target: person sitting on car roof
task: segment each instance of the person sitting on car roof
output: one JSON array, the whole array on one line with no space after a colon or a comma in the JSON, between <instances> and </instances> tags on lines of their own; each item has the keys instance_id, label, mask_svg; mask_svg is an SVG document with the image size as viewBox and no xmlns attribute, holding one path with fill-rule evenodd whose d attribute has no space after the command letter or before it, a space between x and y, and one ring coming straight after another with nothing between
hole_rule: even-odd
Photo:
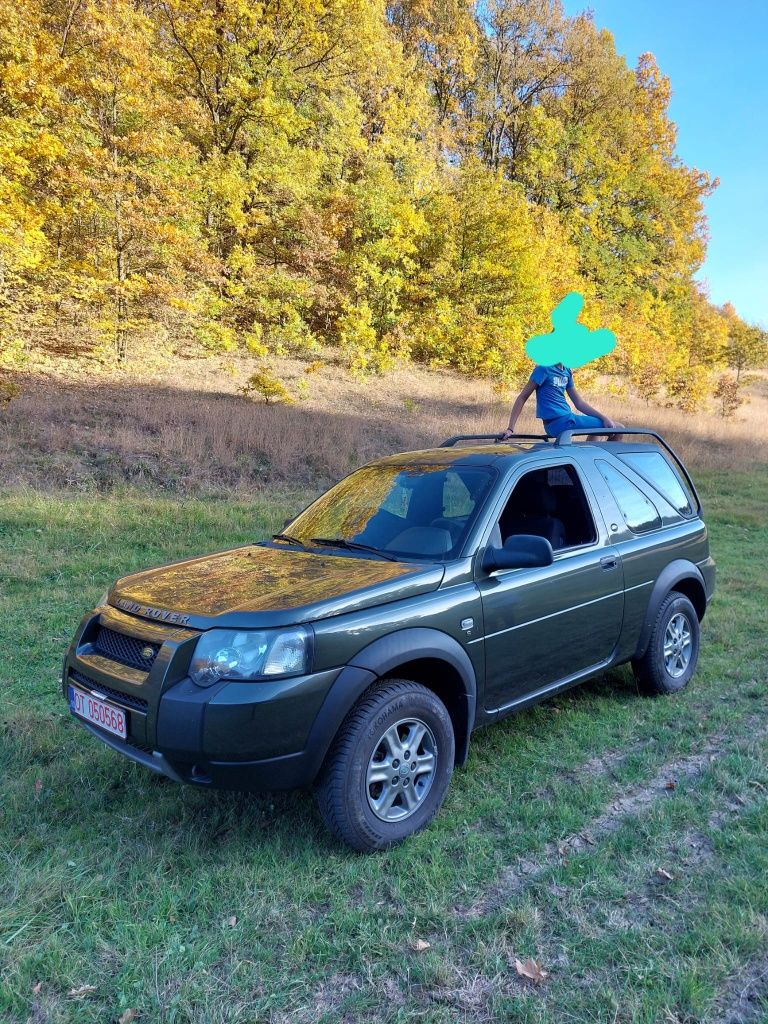
<instances>
[{"instance_id":1,"label":"person sitting on car roof","mask_svg":"<svg viewBox=\"0 0 768 1024\"><path fill-rule=\"evenodd\" d=\"M544 429L548 436L556 437L565 430L607 427L621 429L623 425L606 416L590 405L580 396L574 384L572 371L561 363L550 366L537 365L512 405L508 427L501 436L502 441L514 435L517 421L525 404L532 393L536 391L536 415L542 420ZM567 400L566 394L573 404L580 414L574 413Z\"/></svg>"}]
</instances>

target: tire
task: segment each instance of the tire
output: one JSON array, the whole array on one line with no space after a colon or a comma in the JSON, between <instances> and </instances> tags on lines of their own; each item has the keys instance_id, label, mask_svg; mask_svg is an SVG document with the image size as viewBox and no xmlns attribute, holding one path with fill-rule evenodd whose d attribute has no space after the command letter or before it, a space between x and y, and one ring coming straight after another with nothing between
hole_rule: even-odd
<instances>
[{"instance_id":1,"label":"tire","mask_svg":"<svg viewBox=\"0 0 768 1024\"><path fill-rule=\"evenodd\" d=\"M666 597L658 610L645 654L632 664L641 691L648 694L669 694L681 691L688 683L695 672L698 660L700 641L700 628L697 614L690 600L679 592L672 591Z\"/></svg>"},{"instance_id":2,"label":"tire","mask_svg":"<svg viewBox=\"0 0 768 1024\"><path fill-rule=\"evenodd\" d=\"M332 833L357 851L368 852L390 848L425 827L437 813L447 792L453 770L455 745L451 718L444 704L427 688L413 681L390 679L376 684L364 694L350 712L339 730L322 770L316 792L321 815Z\"/></svg>"}]
</instances>

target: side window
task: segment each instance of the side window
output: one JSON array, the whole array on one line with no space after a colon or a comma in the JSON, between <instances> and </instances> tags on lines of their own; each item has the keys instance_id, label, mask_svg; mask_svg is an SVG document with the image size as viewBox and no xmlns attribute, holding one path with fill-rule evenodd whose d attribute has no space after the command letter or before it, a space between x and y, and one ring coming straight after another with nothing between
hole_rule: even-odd
<instances>
[{"instance_id":1,"label":"side window","mask_svg":"<svg viewBox=\"0 0 768 1024\"><path fill-rule=\"evenodd\" d=\"M502 544L511 536L522 534L542 536L549 540L555 551L591 543L597 538L594 522L582 484L574 466L564 464L552 467L547 467L527 473L517 482L499 521L499 533L495 539Z\"/></svg>"},{"instance_id":2,"label":"side window","mask_svg":"<svg viewBox=\"0 0 768 1024\"><path fill-rule=\"evenodd\" d=\"M609 487L621 512L627 526L634 534L647 532L661 527L661 518L655 506L639 488L620 472L604 461L598 461L596 464Z\"/></svg>"},{"instance_id":3,"label":"side window","mask_svg":"<svg viewBox=\"0 0 768 1024\"><path fill-rule=\"evenodd\" d=\"M683 515L691 515L694 506L693 495L689 493L670 465L660 452L638 452L622 454L620 458L647 480Z\"/></svg>"}]
</instances>

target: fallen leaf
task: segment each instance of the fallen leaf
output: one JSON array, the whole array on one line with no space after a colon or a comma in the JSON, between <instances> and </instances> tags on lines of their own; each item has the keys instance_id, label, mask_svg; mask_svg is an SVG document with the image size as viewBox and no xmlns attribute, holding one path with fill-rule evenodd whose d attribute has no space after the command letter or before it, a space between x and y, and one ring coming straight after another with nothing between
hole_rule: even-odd
<instances>
[{"instance_id":1,"label":"fallen leaf","mask_svg":"<svg viewBox=\"0 0 768 1024\"><path fill-rule=\"evenodd\" d=\"M549 976L549 972L544 969L542 963L537 961L532 958L522 961L515 957L515 967L518 975L532 981L536 984L540 984Z\"/></svg>"},{"instance_id":2,"label":"fallen leaf","mask_svg":"<svg viewBox=\"0 0 768 1024\"><path fill-rule=\"evenodd\" d=\"M129 1008L124 1011L124 1013L119 1017L118 1024L132 1024L132 1022L136 1020L138 1013L134 1008Z\"/></svg>"},{"instance_id":3,"label":"fallen leaf","mask_svg":"<svg viewBox=\"0 0 768 1024\"><path fill-rule=\"evenodd\" d=\"M665 784L665 789L669 790L673 790L676 788L677 784L676 780L670 779Z\"/></svg>"},{"instance_id":4,"label":"fallen leaf","mask_svg":"<svg viewBox=\"0 0 768 1024\"><path fill-rule=\"evenodd\" d=\"M43 782L41 778L37 778L35 782L34 787L36 795L38 795L42 792L43 786Z\"/></svg>"},{"instance_id":5,"label":"fallen leaf","mask_svg":"<svg viewBox=\"0 0 768 1024\"><path fill-rule=\"evenodd\" d=\"M238 919L236 915L233 915L227 918L227 924L230 928L234 928L238 923Z\"/></svg>"},{"instance_id":6,"label":"fallen leaf","mask_svg":"<svg viewBox=\"0 0 768 1024\"><path fill-rule=\"evenodd\" d=\"M96 986L92 985L86 984L77 988L73 988L67 993L70 998L83 998L96 992L97 991Z\"/></svg>"},{"instance_id":7,"label":"fallen leaf","mask_svg":"<svg viewBox=\"0 0 768 1024\"><path fill-rule=\"evenodd\" d=\"M595 845L595 839L589 832L585 831L580 834L580 836L587 844L591 845Z\"/></svg>"},{"instance_id":8,"label":"fallen leaf","mask_svg":"<svg viewBox=\"0 0 768 1024\"><path fill-rule=\"evenodd\" d=\"M559 857L564 858L571 852L571 848L567 842L560 842L557 847L557 852Z\"/></svg>"},{"instance_id":9,"label":"fallen leaf","mask_svg":"<svg viewBox=\"0 0 768 1024\"><path fill-rule=\"evenodd\" d=\"M419 938L412 942L410 948L415 952L423 952L427 950L431 947L431 943L423 939Z\"/></svg>"},{"instance_id":10,"label":"fallen leaf","mask_svg":"<svg viewBox=\"0 0 768 1024\"><path fill-rule=\"evenodd\" d=\"M40 994L42 989L42 982L37 982L32 989L32 993L36 996Z\"/></svg>"},{"instance_id":11,"label":"fallen leaf","mask_svg":"<svg viewBox=\"0 0 768 1024\"><path fill-rule=\"evenodd\" d=\"M656 872L661 878L667 881L673 881L673 875L669 873L665 868L659 867Z\"/></svg>"}]
</instances>

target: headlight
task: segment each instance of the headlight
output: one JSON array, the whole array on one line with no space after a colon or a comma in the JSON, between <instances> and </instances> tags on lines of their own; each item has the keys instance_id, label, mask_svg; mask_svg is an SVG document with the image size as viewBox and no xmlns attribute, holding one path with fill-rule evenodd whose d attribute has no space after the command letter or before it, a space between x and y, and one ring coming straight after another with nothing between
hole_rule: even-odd
<instances>
[{"instance_id":1,"label":"headlight","mask_svg":"<svg viewBox=\"0 0 768 1024\"><path fill-rule=\"evenodd\" d=\"M311 639L309 631L302 626L290 630L248 631L213 629L203 634L198 641L189 669L190 678L199 686L211 686L220 679L250 680L262 677L271 677L302 674L308 671L311 658Z\"/></svg>"}]
</instances>

